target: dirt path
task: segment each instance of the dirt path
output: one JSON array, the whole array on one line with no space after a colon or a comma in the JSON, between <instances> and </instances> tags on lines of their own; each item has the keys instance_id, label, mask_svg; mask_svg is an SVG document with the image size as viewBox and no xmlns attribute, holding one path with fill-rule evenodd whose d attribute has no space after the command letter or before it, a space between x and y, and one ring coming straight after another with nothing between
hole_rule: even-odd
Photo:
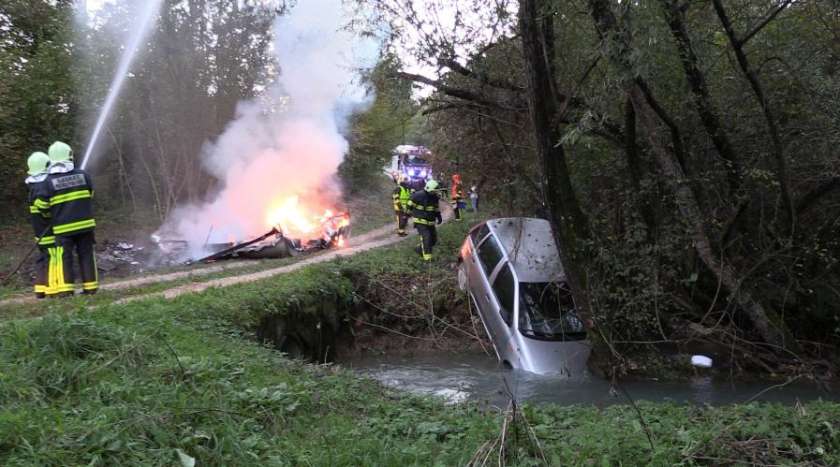
<instances>
[{"instance_id":1,"label":"dirt path","mask_svg":"<svg viewBox=\"0 0 840 467\"><path fill-rule=\"evenodd\" d=\"M294 271L309 265L333 260L343 256L350 256L373 249L397 243L407 238L394 236L394 225L387 225L380 228L349 239L346 247L339 250L330 250L301 257L301 260L292 264L253 273L231 276L198 283L190 283L173 287L165 291L128 297L116 301L115 303L123 303L155 297L170 299L188 293L197 293L212 287L222 287L255 281ZM130 289L148 285L201 277L222 272L235 270L259 264L253 261L231 261L184 271L161 274L156 274L102 284L101 289L107 291L116 291ZM0 308L9 306L36 303L37 299L30 295L0 301ZM444 220L449 220L452 215L452 211L447 204L442 203ZM411 231L409 237L416 236L415 232Z\"/></svg>"},{"instance_id":2,"label":"dirt path","mask_svg":"<svg viewBox=\"0 0 840 467\"><path fill-rule=\"evenodd\" d=\"M254 273L227 277L198 283L192 283L174 287L162 292L148 294L129 297L116 301L115 303L124 303L156 297L162 297L166 299L171 299L184 294L201 292L210 288L228 286L256 281L295 271L310 265L330 261L342 257L352 256L369 250L398 243L408 237L389 236L387 237L346 247L340 250L335 250L309 257L293 264ZM412 233L409 237L416 235ZM388 228L389 232L393 229Z\"/></svg>"},{"instance_id":3,"label":"dirt path","mask_svg":"<svg viewBox=\"0 0 840 467\"><path fill-rule=\"evenodd\" d=\"M240 260L236 261L226 261L215 264L172 273L154 274L111 282L102 283L101 290L108 291L116 291L130 289L152 284L156 284L196 278L228 271L234 271L238 269L255 266L262 263L252 260ZM351 237L348 241L348 247L340 251L348 251L354 247L393 233L393 226L388 225L355 237ZM0 307L33 303L37 301L31 294L0 300ZM317 253L306 256L307 260L321 257L325 253Z\"/></svg>"},{"instance_id":4,"label":"dirt path","mask_svg":"<svg viewBox=\"0 0 840 467\"><path fill-rule=\"evenodd\" d=\"M311 256L293 264L253 273L222 278L199 283L192 283L174 287L165 291L129 297L116 301L115 303L124 303L158 297L166 299L172 299L185 294L196 293L212 288L218 288L256 281L295 271L310 265L329 261L342 257L352 256L370 250L398 243L408 238L415 237L417 233L412 230L408 237L399 237L394 234L394 227L389 225L357 237L351 237L347 247L339 250L331 250L317 255ZM452 211L447 204L441 203L444 220L448 221L452 216Z\"/></svg>"}]
</instances>

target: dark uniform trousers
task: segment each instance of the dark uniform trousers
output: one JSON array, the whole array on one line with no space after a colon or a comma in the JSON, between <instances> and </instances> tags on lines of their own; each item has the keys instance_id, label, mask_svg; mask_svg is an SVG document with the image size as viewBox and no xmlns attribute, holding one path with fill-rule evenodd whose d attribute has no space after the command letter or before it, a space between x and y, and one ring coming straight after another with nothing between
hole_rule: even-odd
<instances>
[{"instance_id":1,"label":"dark uniform trousers","mask_svg":"<svg viewBox=\"0 0 840 467\"><path fill-rule=\"evenodd\" d=\"M35 277L34 290L36 297L41 298L54 293L51 272L56 263L56 256L55 238L53 233L49 210L49 196L45 179L41 181L26 181L29 187L30 217L39 252L35 262Z\"/></svg>"},{"instance_id":2,"label":"dark uniform trousers","mask_svg":"<svg viewBox=\"0 0 840 467\"><path fill-rule=\"evenodd\" d=\"M426 260L432 259L432 254L434 246L436 246L438 239L435 225L415 224L416 229L421 238L421 245L423 258Z\"/></svg>"},{"instance_id":3,"label":"dark uniform trousers","mask_svg":"<svg viewBox=\"0 0 840 467\"><path fill-rule=\"evenodd\" d=\"M48 180L50 214L53 220L53 232L56 238L56 264L53 270L55 278L51 280L55 285L53 289L54 293L64 295L73 294L75 281L74 266L74 258L77 257L81 275L83 293L95 293L99 287L94 249L95 241L94 231L96 224L93 214L92 200L93 196L93 187L90 177L86 172L70 167L70 170L58 171L52 168Z\"/></svg>"},{"instance_id":4,"label":"dark uniform trousers","mask_svg":"<svg viewBox=\"0 0 840 467\"><path fill-rule=\"evenodd\" d=\"M74 267L74 253L78 257L83 293L95 293L98 289L98 275L95 256L95 236L93 231L73 235L61 236L56 237L58 252L60 259L60 276L58 293L73 292L75 280Z\"/></svg>"},{"instance_id":5,"label":"dark uniform trousers","mask_svg":"<svg viewBox=\"0 0 840 467\"><path fill-rule=\"evenodd\" d=\"M412 215L414 218L414 225L421 239L420 253L425 261L431 261L433 258L433 249L437 242L436 223L443 222L439 208L439 197L434 193L422 190L412 194L411 198L408 205L412 210Z\"/></svg>"},{"instance_id":6,"label":"dark uniform trousers","mask_svg":"<svg viewBox=\"0 0 840 467\"><path fill-rule=\"evenodd\" d=\"M452 188L451 197L451 202L453 206L454 214L454 218L457 222L462 220L461 207L463 202L464 194L460 184L453 184Z\"/></svg>"},{"instance_id":7,"label":"dark uniform trousers","mask_svg":"<svg viewBox=\"0 0 840 467\"><path fill-rule=\"evenodd\" d=\"M393 203L397 224L397 233L401 236L406 236L406 228L410 217L408 205L411 193L409 187L397 186L393 194Z\"/></svg>"}]
</instances>

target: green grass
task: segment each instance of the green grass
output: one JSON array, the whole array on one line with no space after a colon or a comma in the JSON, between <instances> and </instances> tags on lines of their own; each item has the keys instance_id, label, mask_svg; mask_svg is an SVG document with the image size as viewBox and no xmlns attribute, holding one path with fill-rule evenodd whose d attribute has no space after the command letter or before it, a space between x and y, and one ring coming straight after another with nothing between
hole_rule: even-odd
<instances>
[{"instance_id":1,"label":"green grass","mask_svg":"<svg viewBox=\"0 0 840 467\"><path fill-rule=\"evenodd\" d=\"M419 278L440 284L452 279L451 262L470 222L443 226L436 261L428 266L413 254L414 240L258 282L184 296L171 301L156 299L84 311L79 300L58 303L44 319L3 323L0 332L0 465L178 465L181 455L195 458L198 465L464 465L483 444L499 436L503 415L472 404L449 406L438 400L395 392L333 366L314 366L291 361L253 340L255 325L268 314L306 313L320 296L348 300L359 276L415 278L398 289L410 298ZM642 403L643 423L632 407L525 407L525 413L550 465L650 465L744 463L840 463L840 404L814 402L798 407L756 404L713 408ZM537 465L538 451L529 443L525 427L517 423L506 435L506 461L511 465Z\"/></svg>"},{"instance_id":2,"label":"green grass","mask_svg":"<svg viewBox=\"0 0 840 467\"><path fill-rule=\"evenodd\" d=\"M43 320L6 324L0 330L0 460L1 465L176 465L180 452L197 459L199 465L464 465L481 445L499 435L501 415L470 404L452 407L436 400L397 393L335 367L313 366L290 361L247 339L189 300L125 305L74 316L52 315ZM737 459L744 463L756 455L765 462L822 462L830 466L840 461L840 405L815 401L800 408L757 404L716 408L704 408L642 403L640 407L655 448L651 450L644 428L631 407L527 407L525 412L551 465L670 465L677 462L704 463L702 458ZM525 449L524 427L509 434L508 459L513 465L537 465L533 450Z\"/></svg>"}]
</instances>

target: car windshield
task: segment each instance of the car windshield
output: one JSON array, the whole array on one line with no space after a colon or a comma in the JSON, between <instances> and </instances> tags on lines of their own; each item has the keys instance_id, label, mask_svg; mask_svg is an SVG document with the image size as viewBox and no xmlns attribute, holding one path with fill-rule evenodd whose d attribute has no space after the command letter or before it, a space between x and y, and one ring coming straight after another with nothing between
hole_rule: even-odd
<instances>
[{"instance_id":1,"label":"car windshield","mask_svg":"<svg viewBox=\"0 0 840 467\"><path fill-rule=\"evenodd\" d=\"M585 339L586 332L583 324L577 315L571 295L565 283L519 283L520 294L518 327L521 333L527 337L544 340L578 340Z\"/></svg>"}]
</instances>

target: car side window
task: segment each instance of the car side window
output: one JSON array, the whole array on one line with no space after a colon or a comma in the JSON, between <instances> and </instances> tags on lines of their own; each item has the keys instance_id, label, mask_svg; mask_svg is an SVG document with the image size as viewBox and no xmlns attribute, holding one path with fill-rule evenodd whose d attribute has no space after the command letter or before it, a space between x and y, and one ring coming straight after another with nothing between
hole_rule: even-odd
<instances>
[{"instance_id":1,"label":"car side window","mask_svg":"<svg viewBox=\"0 0 840 467\"><path fill-rule=\"evenodd\" d=\"M503 320L510 326L512 322L516 295L515 286L515 280L509 264L505 264L499 272L493 284L493 290L498 300L500 307L500 314Z\"/></svg>"},{"instance_id":2,"label":"car side window","mask_svg":"<svg viewBox=\"0 0 840 467\"><path fill-rule=\"evenodd\" d=\"M475 229L470 233L471 239L472 237L473 244L477 246L482 239L489 233L489 229L486 223Z\"/></svg>"},{"instance_id":3,"label":"car side window","mask_svg":"<svg viewBox=\"0 0 840 467\"><path fill-rule=\"evenodd\" d=\"M489 279L493 271L503 256L501 248L496 240L493 236L489 236L486 240L478 249L478 256L487 278Z\"/></svg>"}]
</instances>

